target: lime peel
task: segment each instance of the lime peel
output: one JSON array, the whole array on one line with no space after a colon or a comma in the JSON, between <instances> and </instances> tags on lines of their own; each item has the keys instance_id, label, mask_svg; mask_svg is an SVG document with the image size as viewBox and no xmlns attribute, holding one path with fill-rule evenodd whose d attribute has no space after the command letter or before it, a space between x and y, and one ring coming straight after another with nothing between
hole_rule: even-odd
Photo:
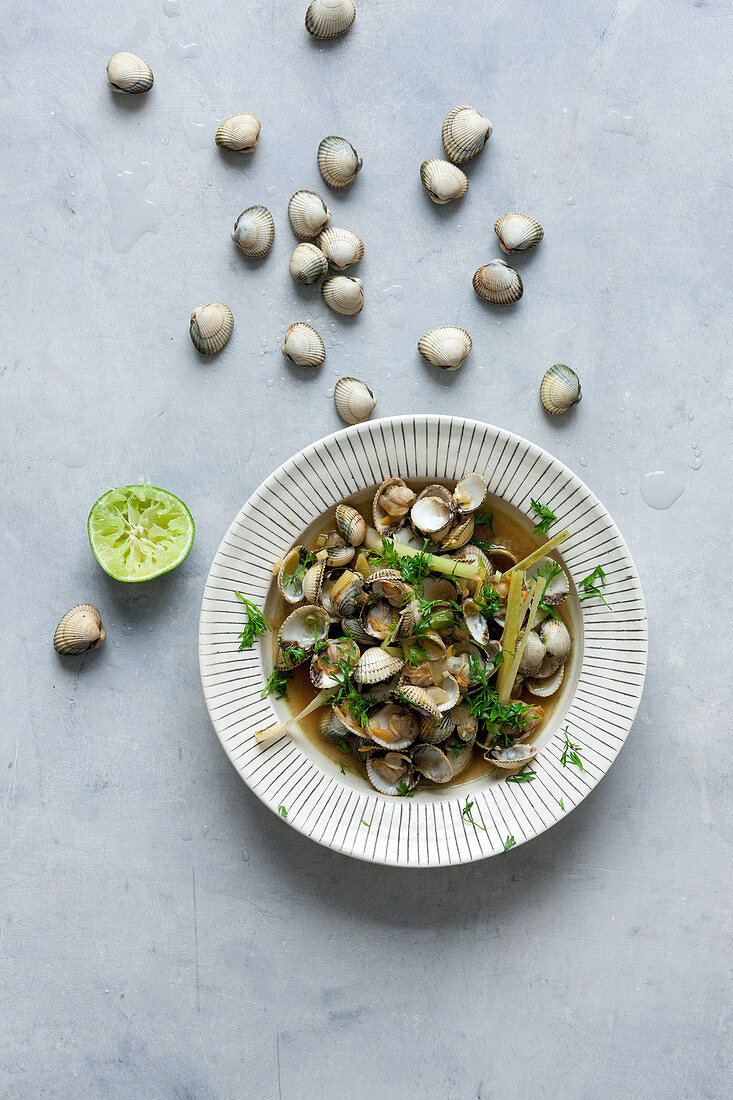
<instances>
[{"instance_id":1,"label":"lime peel","mask_svg":"<svg viewBox=\"0 0 733 1100\"><path fill-rule=\"evenodd\" d=\"M180 499L168 491L146 484L115 487L102 495L92 507L88 520L88 532L91 548L102 569L116 580L131 583L146 581L170 571L182 562L193 544L195 527L190 511Z\"/></svg>"}]
</instances>

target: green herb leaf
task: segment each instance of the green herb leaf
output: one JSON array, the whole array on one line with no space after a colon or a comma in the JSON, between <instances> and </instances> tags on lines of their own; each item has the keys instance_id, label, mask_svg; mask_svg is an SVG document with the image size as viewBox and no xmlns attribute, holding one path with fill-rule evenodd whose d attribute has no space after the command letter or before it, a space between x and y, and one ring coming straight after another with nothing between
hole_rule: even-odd
<instances>
[{"instance_id":1,"label":"green herb leaf","mask_svg":"<svg viewBox=\"0 0 733 1100\"><path fill-rule=\"evenodd\" d=\"M339 764L340 770L342 775L346 774L348 770L343 764L343 763L339 762Z\"/></svg>"},{"instance_id":2,"label":"green herb leaf","mask_svg":"<svg viewBox=\"0 0 733 1100\"><path fill-rule=\"evenodd\" d=\"M488 512L475 515L474 522L475 527L482 526L488 527L493 535L493 514Z\"/></svg>"},{"instance_id":3,"label":"green herb leaf","mask_svg":"<svg viewBox=\"0 0 733 1100\"><path fill-rule=\"evenodd\" d=\"M288 811L283 805L279 805L278 810L279 814L285 819L287 819L288 815Z\"/></svg>"},{"instance_id":4,"label":"green herb leaf","mask_svg":"<svg viewBox=\"0 0 733 1100\"><path fill-rule=\"evenodd\" d=\"M398 795L405 797L414 797L414 790L409 789L406 780L402 779L398 784L396 789Z\"/></svg>"},{"instance_id":5,"label":"green herb leaf","mask_svg":"<svg viewBox=\"0 0 733 1100\"><path fill-rule=\"evenodd\" d=\"M558 802L559 807L564 811L565 810L564 801L562 797L561 797Z\"/></svg>"},{"instance_id":6,"label":"green herb leaf","mask_svg":"<svg viewBox=\"0 0 733 1100\"><path fill-rule=\"evenodd\" d=\"M368 828L370 828L370 823L367 823L363 818L362 820L362 824Z\"/></svg>"},{"instance_id":7,"label":"green herb leaf","mask_svg":"<svg viewBox=\"0 0 733 1100\"><path fill-rule=\"evenodd\" d=\"M550 508L531 497L531 508L537 517L537 521L534 527L534 534L544 534L548 533L550 525L557 520L557 516L552 512Z\"/></svg>"},{"instance_id":8,"label":"green herb leaf","mask_svg":"<svg viewBox=\"0 0 733 1100\"><path fill-rule=\"evenodd\" d=\"M512 847L516 845L515 839L513 835L508 835L504 845L503 854L506 854Z\"/></svg>"},{"instance_id":9,"label":"green herb leaf","mask_svg":"<svg viewBox=\"0 0 733 1100\"><path fill-rule=\"evenodd\" d=\"M585 769L579 754L582 746L571 742L569 738L569 726L566 726L564 732L565 741L561 758L561 763L564 768L569 762L584 772Z\"/></svg>"},{"instance_id":10,"label":"green herb leaf","mask_svg":"<svg viewBox=\"0 0 733 1100\"><path fill-rule=\"evenodd\" d=\"M488 674L481 661L469 654L469 664L471 683L467 697L470 713L482 722L489 736L506 744L510 743L511 739L509 735L510 730L523 730L526 723L526 714L531 708L526 704L519 702L500 703L498 691L488 683ZM504 660L504 650L494 660L495 665Z\"/></svg>"},{"instance_id":11,"label":"green herb leaf","mask_svg":"<svg viewBox=\"0 0 733 1100\"><path fill-rule=\"evenodd\" d=\"M240 637L239 651L252 646L255 640L267 632L269 626L260 609L236 590L235 595L242 601L245 606L247 618Z\"/></svg>"},{"instance_id":12,"label":"green herb leaf","mask_svg":"<svg viewBox=\"0 0 733 1100\"><path fill-rule=\"evenodd\" d=\"M293 670L289 669L282 669L275 667L267 680L264 689L261 693L261 698L264 698L274 693L276 699L281 699L287 696L287 685L293 675Z\"/></svg>"},{"instance_id":13,"label":"green herb leaf","mask_svg":"<svg viewBox=\"0 0 733 1100\"><path fill-rule=\"evenodd\" d=\"M474 804L474 802L466 795L466 803L461 812L465 819L476 828L479 828L486 832L485 827L474 821L471 815L471 810Z\"/></svg>"},{"instance_id":14,"label":"green herb leaf","mask_svg":"<svg viewBox=\"0 0 733 1100\"><path fill-rule=\"evenodd\" d=\"M591 573L579 583L582 590L579 594L579 599L581 602L590 598L597 597L601 599L605 606L612 610L611 606L602 594L601 587L605 587L606 579L605 573L601 566L597 565Z\"/></svg>"},{"instance_id":15,"label":"green herb leaf","mask_svg":"<svg viewBox=\"0 0 733 1100\"><path fill-rule=\"evenodd\" d=\"M429 541L425 540L422 550L415 555L403 556L398 554L394 547L393 539L382 536L382 548L378 557L385 568L389 568L399 571L403 579L408 583L416 585L428 575L431 569L429 555L425 552Z\"/></svg>"},{"instance_id":16,"label":"green herb leaf","mask_svg":"<svg viewBox=\"0 0 733 1100\"><path fill-rule=\"evenodd\" d=\"M536 773L530 769L528 770L529 765L525 765L522 771L511 775L507 776L506 781L508 783L519 783L532 782L536 777Z\"/></svg>"},{"instance_id":17,"label":"green herb leaf","mask_svg":"<svg viewBox=\"0 0 733 1100\"><path fill-rule=\"evenodd\" d=\"M339 685L331 703L342 706L347 710L351 718L363 729L368 728L368 719L369 703L359 692L350 677L353 670L350 665L348 659L344 659L338 665L341 675L340 679L336 677Z\"/></svg>"}]
</instances>

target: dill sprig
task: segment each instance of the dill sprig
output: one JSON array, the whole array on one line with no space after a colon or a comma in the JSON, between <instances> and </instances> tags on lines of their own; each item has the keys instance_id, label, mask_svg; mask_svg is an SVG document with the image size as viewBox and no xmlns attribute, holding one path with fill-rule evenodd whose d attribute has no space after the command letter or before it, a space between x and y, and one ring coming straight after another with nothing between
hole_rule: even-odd
<instances>
[{"instance_id":1,"label":"dill sprig","mask_svg":"<svg viewBox=\"0 0 733 1100\"><path fill-rule=\"evenodd\" d=\"M493 523L493 514L488 512L475 515L474 520L474 527L485 526L494 534Z\"/></svg>"},{"instance_id":2,"label":"dill sprig","mask_svg":"<svg viewBox=\"0 0 733 1100\"><path fill-rule=\"evenodd\" d=\"M262 699L274 693L276 699L281 699L287 697L287 686L293 675L293 669L283 669L275 667L267 679L264 690L260 693Z\"/></svg>"},{"instance_id":3,"label":"dill sprig","mask_svg":"<svg viewBox=\"0 0 733 1100\"><path fill-rule=\"evenodd\" d=\"M565 741L561 758L561 763L563 767L567 766L568 762L579 768L581 771L585 771L584 766L579 754L583 746L573 743L569 738L569 726L566 725L564 732Z\"/></svg>"},{"instance_id":4,"label":"dill sprig","mask_svg":"<svg viewBox=\"0 0 733 1100\"><path fill-rule=\"evenodd\" d=\"M347 658L340 662L338 667L341 674L340 678L336 677L339 685L332 699L332 703L342 706L347 710L352 720L364 729L368 729L368 713L370 704L359 692L351 679L352 669Z\"/></svg>"},{"instance_id":5,"label":"dill sprig","mask_svg":"<svg viewBox=\"0 0 733 1100\"><path fill-rule=\"evenodd\" d=\"M430 557L427 553L428 540L424 540L423 548L415 555L404 556L397 553L392 539L383 535L381 551L375 556L382 562L384 567L399 571L403 579L408 583L415 585L419 584L431 571Z\"/></svg>"},{"instance_id":6,"label":"dill sprig","mask_svg":"<svg viewBox=\"0 0 733 1100\"><path fill-rule=\"evenodd\" d=\"M516 845L515 839L513 835L508 835L504 844L503 854L506 854L512 847Z\"/></svg>"},{"instance_id":7,"label":"dill sprig","mask_svg":"<svg viewBox=\"0 0 733 1100\"><path fill-rule=\"evenodd\" d=\"M405 779L402 779L398 784L396 790L397 794L403 797L414 797L414 790L410 790Z\"/></svg>"},{"instance_id":8,"label":"dill sprig","mask_svg":"<svg viewBox=\"0 0 733 1100\"><path fill-rule=\"evenodd\" d=\"M536 773L530 769L528 771L528 765L525 765L524 769L517 773L507 776L506 782L511 783L519 783L532 782L536 777Z\"/></svg>"},{"instance_id":9,"label":"dill sprig","mask_svg":"<svg viewBox=\"0 0 733 1100\"><path fill-rule=\"evenodd\" d=\"M523 730L526 721L525 716L531 708L526 704L519 702L510 702L503 705L499 700L498 691L489 684L486 670L482 662L469 654L469 666L472 684L467 697L470 713L480 721L492 738L503 740L505 744L510 743L509 728ZM499 663L498 658L504 656L500 653L494 660L495 664Z\"/></svg>"},{"instance_id":10,"label":"dill sprig","mask_svg":"<svg viewBox=\"0 0 733 1100\"><path fill-rule=\"evenodd\" d=\"M262 636L269 628L267 621L258 607L243 596L239 591L235 591L235 595L242 601L245 606L247 618L240 636L239 652L252 646L255 640Z\"/></svg>"}]
</instances>

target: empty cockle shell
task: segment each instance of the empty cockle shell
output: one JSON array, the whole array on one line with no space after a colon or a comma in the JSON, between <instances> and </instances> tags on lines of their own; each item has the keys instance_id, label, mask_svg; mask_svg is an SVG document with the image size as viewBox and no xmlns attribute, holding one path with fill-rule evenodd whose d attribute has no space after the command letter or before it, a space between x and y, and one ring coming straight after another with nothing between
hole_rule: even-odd
<instances>
[{"instance_id":1,"label":"empty cockle shell","mask_svg":"<svg viewBox=\"0 0 733 1100\"><path fill-rule=\"evenodd\" d=\"M351 265L360 261L364 255L364 245L362 239L355 233L347 229L335 227L330 227L318 236L316 243L336 270L341 271Z\"/></svg>"},{"instance_id":2,"label":"empty cockle shell","mask_svg":"<svg viewBox=\"0 0 733 1100\"><path fill-rule=\"evenodd\" d=\"M321 249L311 242L300 242L294 249L289 262L289 271L291 276L295 281L310 285L325 277L328 272L328 261Z\"/></svg>"},{"instance_id":3,"label":"empty cockle shell","mask_svg":"<svg viewBox=\"0 0 733 1100\"><path fill-rule=\"evenodd\" d=\"M361 655L353 673L353 679L360 684L373 684L389 679L400 671L404 662L399 658L390 654L380 647L376 646L365 650Z\"/></svg>"},{"instance_id":4,"label":"empty cockle shell","mask_svg":"<svg viewBox=\"0 0 733 1100\"><path fill-rule=\"evenodd\" d=\"M330 212L323 200L316 192L308 190L298 190L291 196L288 206L288 215L292 229L296 236L305 240L317 237L328 224L330 217Z\"/></svg>"},{"instance_id":5,"label":"empty cockle shell","mask_svg":"<svg viewBox=\"0 0 733 1100\"><path fill-rule=\"evenodd\" d=\"M422 183L434 203L445 204L460 198L467 192L469 185L468 179L462 171L449 161L438 159L428 159L421 164L420 171L420 176Z\"/></svg>"},{"instance_id":6,"label":"empty cockle shell","mask_svg":"<svg viewBox=\"0 0 733 1100\"><path fill-rule=\"evenodd\" d=\"M289 360L297 365L312 368L318 367L324 362L326 355L325 346L318 332L311 326L302 322L298 322L291 325L287 330L282 348L282 354Z\"/></svg>"},{"instance_id":7,"label":"empty cockle shell","mask_svg":"<svg viewBox=\"0 0 733 1100\"><path fill-rule=\"evenodd\" d=\"M412 507L410 515L412 526L422 534L434 541L441 539L449 531L453 515L452 505L437 497L431 496L421 496Z\"/></svg>"},{"instance_id":8,"label":"empty cockle shell","mask_svg":"<svg viewBox=\"0 0 733 1100\"><path fill-rule=\"evenodd\" d=\"M133 53L121 52L112 56L107 65L107 78L109 86L115 91L130 94L138 94L148 91L154 83L154 75L149 65L142 59Z\"/></svg>"},{"instance_id":9,"label":"empty cockle shell","mask_svg":"<svg viewBox=\"0 0 733 1100\"><path fill-rule=\"evenodd\" d=\"M351 0L313 0L306 11L305 20L305 27L311 35L318 39L327 40L340 36L350 29L356 17L356 8Z\"/></svg>"},{"instance_id":10,"label":"empty cockle shell","mask_svg":"<svg viewBox=\"0 0 733 1100\"><path fill-rule=\"evenodd\" d=\"M355 149L345 138L336 136L328 136L319 143L317 158L319 170L325 182L334 189L342 189L347 187L352 183L362 166L362 161Z\"/></svg>"},{"instance_id":11,"label":"empty cockle shell","mask_svg":"<svg viewBox=\"0 0 733 1100\"><path fill-rule=\"evenodd\" d=\"M425 744L420 744L415 750L412 756L413 763L421 775L435 783L440 784L448 782L453 776L453 767L447 755L435 745Z\"/></svg>"},{"instance_id":12,"label":"empty cockle shell","mask_svg":"<svg viewBox=\"0 0 733 1100\"><path fill-rule=\"evenodd\" d=\"M491 135L493 125L472 106L462 105L451 109L442 126L442 140L445 151L450 160L458 164L466 163L478 155Z\"/></svg>"},{"instance_id":13,"label":"empty cockle shell","mask_svg":"<svg viewBox=\"0 0 733 1100\"><path fill-rule=\"evenodd\" d=\"M304 596L303 584L304 576L303 564L306 552L302 546L296 545L282 559L277 576L277 586L281 595L288 603L297 604L303 600Z\"/></svg>"},{"instance_id":14,"label":"empty cockle shell","mask_svg":"<svg viewBox=\"0 0 733 1100\"><path fill-rule=\"evenodd\" d=\"M53 641L56 652L65 656L77 656L102 645L106 636L99 611L91 605L82 604L74 607L63 616L55 631Z\"/></svg>"},{"instance_id":15,"label":"empty cockle shell","mask_svg":"<svg viewBox=\"0 0 733 1100\"><path fill-rule=\"evenodd\" d=\"M336 506L335 513L335 521L339 532L346 542L353 546L359 546L363 543L366 533L366 524L362 516L357 510L350 506L342 503Z\"/></svg>"},{"instance_id":16,"label":"empty cockle shell","mask_svg":"<svg viewBox=\"0 0 733 1100\"><path fill-rule=\"evenodd\" d=\"M334 403L338 414L344 422L351 425L363 422L368 419L376 404L376 400L372 391L364 382L356 378L348 376L338 380L334 389Z\"/></svg>"},{"instance_id":17,"label":"empty cockle shell","mask_svg":"<svg viewBox=\"0 0 733 1100\"><path fill-rule=\"evenodd\" d=\"M487 490L486 482L480 474L472 472L459 480L454 490L452 498L460 512L465 515L477 511L483 503Z\"/></svg>"},{"instance_id":18,"label":"empty cockle shell","mask_svg":"<svg viewBox=\"0 0 733 1100\"><path fill-rule=\"evenodd\" d=\"M526 688L534 695L541 698L546 698L552 696L560 687L564 677L565 665L558 665L552 673L546 677L528 677L525 681Z\"/></svg>"},{"instance_id":19,"label":"empty cockle shell","mask_svg":"<svg viewBox=\"0 0 733 1100\"><path fill-rule=\"evenodd\" d=\"M552 415L560 415L581 401L581 385L578 375L569 367L563 364L555 364L544 374L540 388L540 399L545 410Z\"/></svg>"},{"instance_id":20,"label":"empty cockle shell","mask_svg":"<svg viewBox=\"0 0 733 1100\"><path fill-rule=\"evenodd\" d=\"M492 748L484 757L496 767L505 770L511 770L518 769L526 765L536 756L537 750L535 746L528 744L518 744Z\"/></svg>"},{"instance_id":21,"label":"empty cockle shell","mask_svg":"<svg viewBox=\"0 0 733 1100\"><path fill-rule=\"evenodd\" d=\"M507 254L533 249L542 240L544 233L540 223L527 215L515 212L511 212L500 216L493 226L502 249Z\"/></svg>"},{"instance_id":22,"label":"empty cockle shell","mask_svg":"<svg viewBox=\"0 0 733 1100\"><path fill-rule=\"evenodd\" d=\"M197 308L192 312L190 320L190 334L192 342L199 352L205 355L212 355L218 352L225 346L232 334L234 325L233 315L228 306L222 303L212 303Z\"/></svg>"},{"instance_id":23,"label":"empty cockle shell","mask_svg":"<svg viewBox=\"0 0 733 1100\"><path fill-rule=\"evenodd\" d=\"M502 260L496 259L481 267L476 271L473 277L473 286L477 295L485 301L495 304L505 305L517 302L523 295L523 285L519 274Z\"/></svg>"},{"instance_id":24,"label":"empty cockle shell","mask_svg":"<svg viewBox=\"0 0 733 1100\"><path fill-rule=\"evenodd\" d=\"M343 275L337 275L326 279L321 288L323 298L327 305L335 312L344 316L354 316L361 312L364 303L363 282L357 278Z\"/></svg>"},{"instance_id":25,"label":"empty cockle shell","mask_svg":"<svg viewBox=\"0 0 733 1100\"><path fill-rule=\"evenodd\" d=\"M248 208L241 213L236 221L231 235L233 240L245 255L258 259L265 257L269 252L273 244L275 232L274 221L271 214L265 206L256 205Z\"/></svg>"},{"instance_id":26,"label":"empty cockle shell","mask_svg":"<svg viewBox=\"0 0 733 1100\"><path fill-rule=\"evenodd\" d=\"M254 115L245 112L233 115L222 122L216 131L215 140L218 147L233 151L253 151L258 145L261 126L260 120Z\"/></svg>"},{"instance_id":27,"label":"empty cockle shell","mask_svg":"<svg viewBox=\"0 0 733 1100\"><path fill-rule=\"evenodd\" d=\"M418 351L428 362L442 369L451 371L456 370L460 367L472 349L472 339L468 332L460 327L446 326L431 330L418 340Z\"/></svg>"}]
</instances>

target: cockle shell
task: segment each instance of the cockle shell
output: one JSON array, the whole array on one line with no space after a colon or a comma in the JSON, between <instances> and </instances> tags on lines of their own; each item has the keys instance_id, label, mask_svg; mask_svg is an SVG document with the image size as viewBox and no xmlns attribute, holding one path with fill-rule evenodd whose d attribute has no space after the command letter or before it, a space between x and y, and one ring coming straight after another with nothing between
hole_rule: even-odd
<instances>
[{"instance_id":1,"label":"cockle shell","mask_svg":"<svg viewBox=\"0 0 733 1100\"><path fill-rule=\"evenodd\" d=\"M306 570L304 575L302 584L303 596L307 603L312 604L319 604L326 568L326 564L325 560L320 560Z\"/></svg>"},{"instance_id":2,"label":"cockle shell","mask_svg":"<svg viewBox=\"0 0 733 1100\"><path fill-rule=\"evenodd\" d=\"M337 275L326 279L321 288L323 298L327 305L335 312L344 316L354 316L361 312L364 302L363 283L358 278L342 275Z\"/></svg>"},{"instance_id":3,"label":"cockle shell","mask_svg":"<svg viewBox=\"0 0 733 1100\"><path fill-rule=\"evenodd\" d=\"M314 368L318 367L324 362L326 355L325 346L318 332L312 326L299 321L288 328L282 348L282 354L289 360L297 365Z\"/></svg>"},{"instance_id":4,"label":"cockle shell","mask_svg":"<svg viewBox=\"0 0 733 1100\"><path fill-rule=\"evenodd\" d=\"M467 192L469 185L468 179L462 171L449 161L438 159L428 159L421 164L420 171L420 176L422 183L434 203L445 204L460 198Z\"/></svg>"},{"instance_id":5,"label":"cockle shell","mask_svg":"<svg viewBox=\"0 0 733 1100\"><path fill-rule=\"evenodd\" d=\"M435 745L425 744L420 744L415 750L412 756L414 765L421 774L433 782L439 784L446 783L452 778L453 770L451 762L444 752Z\"/></svg>"},{"instance_id":6,"label":"cockle shell","mask_svg":"<svg viewBox=\"0 0 733 1100\"><path fill-rule=\"evenodd\" d=\"M121 52L112 56L107 65L107 80L110 87L115 91L130 94L138 94L146 92L151 88L154 82L154 75L149 65L142 59L133 53Z\"/></svg>"},{"instance_id":7,"label":"cockle shell","mask_svg":"<svg viewBox=\"0 0 733 1100\"><path fill-rule=\"evenodd\" d=\"M519 274L502 260L491 261L477 270L473 277L473 286L477 295L484 300L493 304L507 305L518 301L523 295L523 285Z\"/></svg>"},{"instance_id":8,"label":"cockle shell","mask_svg":"<svg viewBox=\"0 0 733 1100\"><path fill-rule=\"evenodd\" d=\"M292 229L296 236L304 240L315 238L328 224L330 217L330 212L323 200L316 192L308 190L298 190L291 196L288 206L288 215Z\"/></svg>"},{"instance_id":9,"label":"cockle shell","mask_svg":"<svg viewBox=\"0 0 733 1100\"><path fill-rule=\"evenodd\" d=\"M325 138L319 144L317 157L319 170L325 182L334 189L344 189L352 183L362 166L362 160L350 142L344 138L332 135Z\"/></svg>"},{"instance_id":10,"label":"cockle shell","mask_svg":"<svg viewBox=\"0 0 733 1100\"><path fill-rule=\"evenodd\" d=\"M291 276L295 281L310 285L325 277L328 272L328 261L321 249L311 242L300 242L294 249L289 262L289 271Z\"/></svg>"},{"instance_id":11,"label":"cockle shell","mask_svg":"<svg viewBox=\"0 0 733 1100\"><path fill-rule=\"evenodd\" d=\"M458 549L468 543L473 536L475 523L473 515L468 515L467 517L454 525L446 537L444 537L441 543L442 550L450 552Z\"/></svg>"},{"instance_id":12,"label":"cockle shell","mask_svg":"<svg viewBox=\"0 0 733 1100\"><path fill-rule=\"evenodd\" d=\"M462 164L468 162L479 154L492 133L492 124L471 106L462 105L452 109L444 121L442 129L442 140L446 155L453 163Z\"/></svg>"},{"instance_id":13,"label":"cockle shell","mask_svg":"<svg viewBox=\"0 0 733 1100\"><path fill-rule=\"evenodd\" d=\"M274 221L270 212L265 206L255 205L244 210L238 217L231 235L233 240L245 255L258 259L265 257L269 252L273 244L275 232Z\"/></svg>"},{"instance_id":14,"label":"cockle shell","mask_svg":"<svg viewBox=\"0 0 733 1100\"><path fill-rule=\"evenodd\" d=\"M286 653L288 646L296 646L307 651L311 650L315 647L316 635L321 641L327 637L330 626L328 612L322 607L311 605L302 605L295 610L285 619L280 628L278 636L278 640L282 650Z\"/></svg>"},{"instance_id":15,"label":"cockle shell","mask_svg":"<svg viewBox=\"0 0 733 1100\"><path fill-rule=\"evenodd\" d=\"M335 227L330 227L318 236L316 243L336 270L341 271L351 265L360 261L364 255L364 245L362 239L355 233L347 229Z\"/></svg>"},{"instance_id":16,"label":"cockle shell","mask_svg":"<svg viewBox=\"0 0 733 1100\"><path fill-rule=\"evenodd\" d=\"M418 342L418 351L428 362L442 369L453 371L459 368L472 349L472 339L468 332L462 328L451 326L447 326L434 329L425 334Z\"/></svg>"},{"instance_id":17,"label":"cockle shell","mask_svg":"<svg viewBox=\"0 0 733 1100\"><path fill-rule=\"evenodd\" d=\"M558 415L567 411L581 400L581 385L577 374L570 368L563 364L555 364L544 374L540 388L540 399L545 410L552 415Z\"/></svg>"},{"instance_id":18,"label":"cockle shell","mask_svg":"<svg viewBox=\"0 0 733 1100\"><path fill-rule=\"evenodd\" d=\"M413 528L435 541L440 540L449 531L453 516L453 511L451 505L437 497L421 495L411 509L410 517Z\"/></svg>"},{"instance_id":19,"label":"cockle shell","mask_svg":"<svg viewBox=\"0 0 733 1100\"><path fill-rule=\"evenodd\" d=\"M372 786L382 794L388 796L396 796L415 787L417 781L417 777L410 767L409 760L401 753L394 751L381 755L369 755L366 760L367 775Z\"/></svg>"},{"instance_id":20,"label":"cockle shell","mask_svg":"<svg viewBox=\"0 0 733 1100\"><path fill-rule=\"evenodd\" d=\"M338 531L348 544L359 547L363 542L366 534L366 524L361 514L351 506L341 503L335 508L335 520Z\"/></svg>"},{"instance_id":21,"label":"cockle shell","mask_svg":"<svg viewBox=\"0 0 733 1100\"><path fill-rule=\"evenodd\" d=\"M483 477L475 471L466 475L457 482L452 498L460 512L464 514L469 514L477 511L483 503L487 492L487 484Z\"/></svg>"},{"instance_id":22,"label":"cockle shell","mask_svg":"<svg viewBox=\"0 0 733 1100\"><path fill-rule=\"evenodd\" d=\"M560 687L564 677L565 665L557 665L553 672L548 677L528 677L525 681L526 688L534 695L541 698L547 698L555 694Z\"/></svg>"},{"instance_id":23,"label":"cockle shell","mask_svg":"<svg viewBox=\"0 0 733 1100\"><path fill-rule=\"evenodd\" d=\"M547 619L541 623L538 632L540 637L546 648L546 655L559 664L565 664L571 655L572 649L572 641L570 633L564 623L557 619Z\"/></svg>"},{"instance_id":24,"label":"cockle shell","mask_svg":"<svg viewBox=\"0 0 733 1100\"><path fill-rule=\"evenodd\" d=\"M540 668L545 657L545 646L543 641L535 631L531 631L526 638L524 649L518 668L519 674L523 676L534 676Z\"/></svg>"},{"instance_id":25,"label":"cockle shell","mask_svg":"<svg viewBox=\"0 0 733 1100\"><path fill-rule=\"evenodd\" d=\"M403 701L416 710L422 715L438 720L441 713L438 708L429 692L422 687L410 684L400 683L397 690Z\"/></svg>"},{"instance_id":26,"label":"cockle shell","mask_svg":"<svg viewBox=\"0 0 733 1100\"><path fill-rule=\"evenodd\" d=\"M221 148L236 152L245 151L251 152L257 147L261 128L261 122L254 114L243 112L231 116L223 121L217 129L215 136L215 143Z\"/></svg>"},{"instance_id":27,"label":"cockle shell","mask_svg":"<svg viewBox=\"0 0 733 1100\"><path fill-rule=\"evenodd\" d=\"M338 380L334 389L334 403L338 414L344 422L351 425L363 422L368 419L376 404L376 400L372 391L364 382L356 378L348 376Z\"/></svg>"},{"instance_id":28,"label":"cockle shell","mask_svg":"<svg viewBox=\"0 0 733 1100\"><path fill-rule=\"evenodd\" d=\"M106 636L99 611L91 605L82 604L74 607L63 616L55 630L53 642L56 652L65 656L77 656L102 645Z\"/></svg>"},{"instance_id":29,"label":"cockle shell","mask_svg":"<svg viewBox=\"0 0 733 1100\"><path fill-rule=\"evenodd\" d=\"M543 238L544 232L539 222L527 215L515 212L511 212L501 216L494 224L494 229L502 249L507 254L529 250L535 247Z\"/></svg>"},{"instance_id":30,"label":"cockle shell","mask_svg":"<svg viewBox=\"0 0 733 1100\"><path fill-rule=\"evenodd\" d=\"M287 603L296 604L301 602L304 596L303 587L303 578L300 569L305 556L304 548L297 544L285 555L280 564L277 576L277 586L280 594Z\"/></svg>"},{"instance_id":31,"label":"cockle shell","mask_svg":"<svg viewBox=\"0 0 733 1100\"><path fill-rule=\"evenodd\" d=\"M313 0L306 11L305 20L305 27L314 38L325 40L340 36L350 29L356 17L356 8L351 0Z\"/></svg>"},{"instance_id":32,"label":"cockle shell","mask_svg":"<svg viewBox=\"0 0 733 1100\"><path fill-rule=\"evenodd\" d=\"M518 744L492 748L484 757L494 766L503 770L514 770L525 766L536 756L537 748L529 744Z\"/></svg>"},{"instance_id":33,"label":"cockle shell","mask_svg":"<svg viewBox=\"0 0 733 1100\"><path fill-rule=\"evenodd\" d=\"M190 334L193 344L201 354L212 355L218 352L226 345L232 334L234 325L233 315L228 306L222 303L212 303L195 309L191 315L190 322Z\"/></svg>"},{"instance_id":34,"label":"cockle shell","mask_svg":"<svg viewBox=\"0 0 733 1100\"><path fill-rule=\"evenodd\" d=\"M365 650L361 655L353 673L353 679L360 684L373 684L389 679L400 671L404 662L399 658L390 654L380 647L376 646Z\"/></svg>"}]
</instances>

